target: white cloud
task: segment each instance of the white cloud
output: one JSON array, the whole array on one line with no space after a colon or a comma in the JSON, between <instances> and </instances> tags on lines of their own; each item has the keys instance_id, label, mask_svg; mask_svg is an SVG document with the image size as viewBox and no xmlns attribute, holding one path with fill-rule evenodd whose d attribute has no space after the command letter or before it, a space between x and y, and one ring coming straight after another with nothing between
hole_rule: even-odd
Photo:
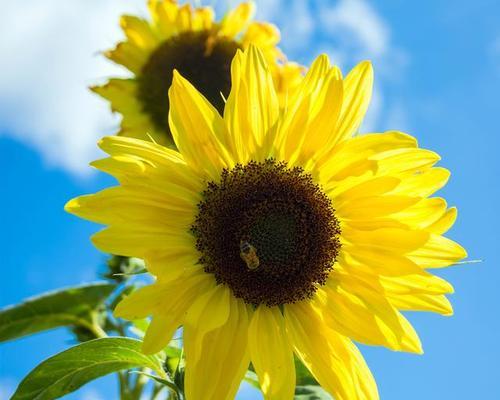
<instances>
[{"instance_id":1,"label":"white cloud","mask_svg":"<svg viewBox=\"0 0 500 400\"><path fill-rule=\"evenodd\" d=\"M282 33L282 46L290 59L296 59L307 64L320 53L325 53L345 71L364 59L370 60L374 63L377 82L369 111L363 126L364 132L386 127L384 107L396 108L402 112L404 107L398 103L393 105L386 97L384 90L386 84L399 80L404 74L405 68L409 61L408 54L393 43L390 26L367 0L312 0L308 1L298 0L258 0L258 15L260 19L268 19L278 25Z\"/></svg>"},{"instance_id":2,"label":"white cloud","mask_svg":"<svg viewBox=\"0 0 500 400\"><path fill-rule=\"evenodd\" d=\"M98 1L76 0L65 2L58 0L28 0L21 2L5 2L0 17L0 53L3 61L0 65L0 133L13 136L41 152L48 163L76 173L84 173L90 171L86 164L97 155L96 139L117 129L118 119L110 114L107 103L88 91L87 87L105 77L125 74L123 70L108 61L98 53L113 46L122 36L117 22L122 13L144 14L146 0L102 0ZM291 59L306 63L322 51L330 54L335 62L345 69L362 59L371 59L375 62L378 81L374 105L386 103L383 83L402 73L406 59L405 53L393 45L389 26L367 0L341 0L334 2L327 0L262 0L258 2L258 19L274 21L282 30L282 46ZM373 106L369 116L369 126L376 126L379 114ZM226 1L203 1L204 4L216 2L218 11L225 9Z\"/></svg>"},{"instance_id":3,"label":"white cloud","mask_svg":"<svg viewBox=\"0 0 500 400\"><path fill-rule=\"evenodd\" d=\"M335 7L329 7L325 6L319 16L322 28L331 34L338 37L345 34L352 35L352 42L357 42L365 48L366 52L374 56L380 56L387 52L389 45L390 37L389 28L379 15L375 11L368 2L361 0L340 0Z\"/></svg>"},{"instance_id":4,"label":"white cloud","mask_svg":"<svg viewBox=\"0 0 500 400\"><path fill-rule=\"evenodd\" d=\"M10 398L13 394L15 392L16 386L15 380L12 378L6 378L2 377L0 380L0 400Z\"/></svg>"},{"instance_id":5,"label":"white cloud","mask_svg":"<svg viewBox=\"0 0 500 400\"><path fill-rule=\"evenodd\" d=\"M78 173L88 171L87 163L96 155L96 139L106 133L113 132L117 120L111 116L106 105L86 88L102 77L124 72L107 61L98 53L112 46L120 36L118 21L119 15L125 11L140 12L144 6L143 1L102 0L98 1L78 0L63 2L56 0L30 0L21 2L4 2L0 19L0 52L2 59L0 66L0 132L12 135L41 152L49 163Z\"/></svg>"},{"instance_id":6,"label":"white cloud","mask_svg":"<svg viewBox=\"0 0 500 400\"><path fill-rule=\"evenodd\" d=\"M80 389L78 398L80 399L78 400L104 400L104 396L96 390L92 388L88 387L83 387L85 388Z\"/></svg>"}]
</instances>

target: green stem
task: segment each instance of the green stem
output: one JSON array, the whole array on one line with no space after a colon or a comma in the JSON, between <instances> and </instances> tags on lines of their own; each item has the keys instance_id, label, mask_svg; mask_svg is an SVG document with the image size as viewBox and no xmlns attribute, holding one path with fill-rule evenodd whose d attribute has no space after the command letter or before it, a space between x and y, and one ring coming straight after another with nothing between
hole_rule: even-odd
<instances>
[{"instance_id":1,"label":"green stem","mask_svg":"<svg viewBox=\"0 0 500 400\"><path fill-rule=\"evenodd\" d=\"M132 390L131 395L131 399L136 400L140 400L145 384L148 382L148 378L143 375L138 374L134 388ZM142 368L141 371L143 371Z\"/></svg>"},{"instance_id":2,"label":"green stem","mask_svg":"<svg viewBox=\"0 0 500 400\"><path fill-rule=\"evenodd\" d=\"M91 321L82 320L80 321L81 325L92 332L96 338L101 338L108 337L107 333L104 331L97 321L97 313L92 313L91 317Z\"/></svg>"},{"instance_id":3,"label":"green stem","mask_svg":"<svg viewBox=\"0 0 500 400\"><path fill-rule=\"evenodd\" d=\"M124 373L120 372L117 373L119 383L119 387L120 397L121 400L127 400L129 397L129 388L128 381Z\"/></svg>"},{"instance_id":4,"label":"green stem","mask_svg":"<svg viewBox=\"0 0 500 400\"><path fill-rule=\"evenodd\" d=\"M160 394L165 387L166 386L158 385L160 384L155 384L153 388L151 399L151 400L155 400ZM170 395L168 398L170 399Z\"/></svg>"},{"instance_id":5,"label":"green stem","mask_svg":"<svg viewBox=\"0 0 500 400\"><path fill-rule=\"evenodd\" d=\"M138 395L135 394L135 388L133 392L130 387L130 381L128 378L128 374L122 372L118 372L117 374L119 386L120 398L122 400L131 400L140 399L142 392L142 388L143 384L137 389ZM99 324L97 320L97 314L92 314L92 323L87 324L87 328L92 331L97 338L103 338L108 337L108 335ZM120 327L120 333L125 336L124 328Z\"/></svg>"}]
</instances>

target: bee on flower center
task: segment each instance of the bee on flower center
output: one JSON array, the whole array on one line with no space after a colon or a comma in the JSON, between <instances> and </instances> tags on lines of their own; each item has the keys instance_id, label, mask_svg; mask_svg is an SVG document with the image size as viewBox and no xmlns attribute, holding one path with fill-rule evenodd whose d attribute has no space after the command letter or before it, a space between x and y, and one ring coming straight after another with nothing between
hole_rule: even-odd
<instances>
[{"instance_id":1,"label":"bee on flower center","mask_svg":"<svg viewBox=\"0 0 500 400\"><path fill-rule=\"evenodd\" d=\"M259 256L257 256L257 252L254 246L252 246L249 242L241 240L240 243L240 256L245 262L249 270L254 270L258 268L260 264Z\"/></svg>"}]
</instances>

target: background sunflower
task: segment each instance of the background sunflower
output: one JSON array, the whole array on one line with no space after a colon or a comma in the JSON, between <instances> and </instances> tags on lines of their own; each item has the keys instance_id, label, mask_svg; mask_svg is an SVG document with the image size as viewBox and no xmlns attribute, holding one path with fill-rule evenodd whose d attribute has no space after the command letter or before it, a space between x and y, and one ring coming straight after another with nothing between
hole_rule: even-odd
<instances>
[{"instance_id":1,"label":"background sunflower","mask_svg":"<svg viewBox=\"0 0 500 400\"><path fill-rule=\"evenodd\" d=\"M149 0L150 21L129 15L121 16L120 23L127 39L105 54L109 59L127 68L135 76L130 79L113 78L106 85L93 87L93 91L110 101L112 110L122 114L120 135L145 139L150 135L161 144L172 145L171 133L168 126L168 114L169 104L167 92L171 84L173 71L177 69L205 95L221 113L230 88L230 63L237 49L244 49L251 43L259 46L272 66L277 87L283 96L300 79L301 69L297 64L280 65L284 60L284 56L277 47L280 37L279 30L271 23L251 21L255 11L254 2L242 3L226 13L220 21L216 22L213 7L193 7L189 4L180 5L176 0Z\"/></svg>"}]
</instances>

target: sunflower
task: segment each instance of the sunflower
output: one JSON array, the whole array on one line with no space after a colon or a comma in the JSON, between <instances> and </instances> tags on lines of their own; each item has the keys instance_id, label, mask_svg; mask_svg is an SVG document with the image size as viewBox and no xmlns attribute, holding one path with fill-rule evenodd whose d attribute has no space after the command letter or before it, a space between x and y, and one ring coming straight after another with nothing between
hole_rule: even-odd
<instances>
[{"instance_id":1,"label":"sunflower","mask_svg":"<svg viewBox=\"0 0 500 400\"><path fill-rule=\"evenodd\" d=\"M295 385L294 353L318 381L337 400L377 400L377 386L354 341L400 351L423 352L418 336L400 310L432 311L449 316L453 311L445 295L453 290L450 284L425 269L449 266L467 255L461 246L441 235L455 222L456 208L448 208L444 199L430 196L446 183L450 172L435 165L440 158L436 153L418 148L415 138L396 131L352 136L358 129L370 101L373 77L370 62L359 63L345 78L325 55L316 59L285 109L281 111L264 54L254 46L237 52L232 64L232 86L223 115L177 71L170 89L170 126L178 151L150 142L116 136L103 138L99 145L111 157L93 162L93 166L116 177L120 184L95 194L72 199L65 207L68 212L108 226L91 238L98 249L116 254L144 258L155 282L134 292L117 306L115 315L129 319L153 317L143 342L144 353L156 353L166 346L177 329L182 325L186 361L185 388L187 399L232 399L251 361L266 399L292 399Z\"/></svg>"},{"instance_id":2,"label":"sunflower","mask_svg":"<svg viewBox=\"0 0 500 400\"><path fill-rule=\"evenodd\" d=\"M189 3L181 6L174 0L149 0L150 21L126 15L121 18L121 25L126 36L126 41L119 43L116 48L105 53L109 59L127 68L134 76L129 79L112 78L102 86L96 86L91 89L110 102L112 110L123 114L119 135L147 139L149 134L159 143L167 145L173 144L168 122L169 105L168 92L175 68L202 93L219 112L223 111L225 98L229 94L231 82L230 64L237 50L246 48L251 43L260 46L272 68L281 98L296 86L302 75L300 66L294 63L283 63L284 57L276 46L280 39L279 31L273 24L251 21L255 8L252 2L242 3L230 12L219 22L214 22L214 10L210 7L192 7Z\"/></svg>"}]
</instances>

